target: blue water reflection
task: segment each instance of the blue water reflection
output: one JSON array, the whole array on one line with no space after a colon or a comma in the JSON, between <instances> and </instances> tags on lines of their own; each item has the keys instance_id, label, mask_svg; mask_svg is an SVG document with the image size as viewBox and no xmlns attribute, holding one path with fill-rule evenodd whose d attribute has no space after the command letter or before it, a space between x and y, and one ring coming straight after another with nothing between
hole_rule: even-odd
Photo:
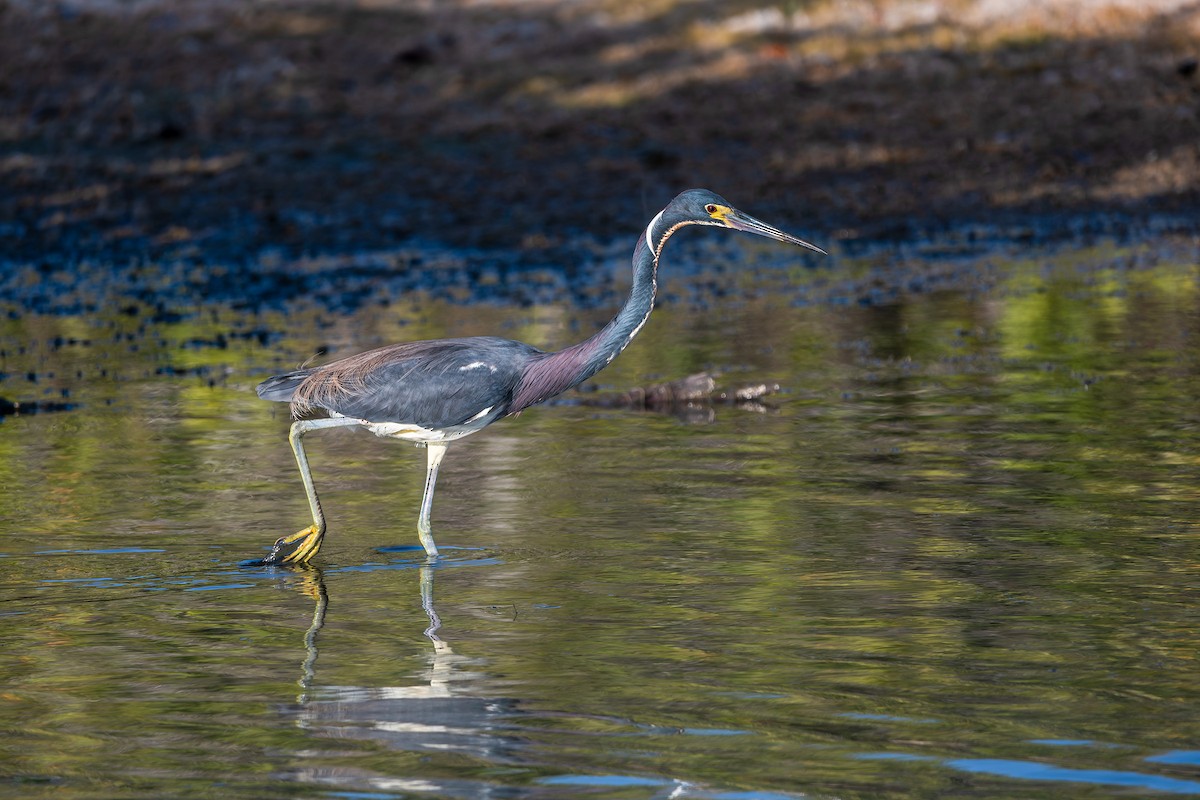
<instances>
[{"instance_id":1,"label":"blue water reflection","mask_svg":"<svg viewBox=\"0 0 1200 800\"><path fill-rule=\"evenodd\" d=\"M1200 794L1200 782L1139 773L1115 770L1066 768L1038 762L997 759L955 759L942 762L948 767L968 772L996 775L1019 780L1092 784L1113 786L1132 787L1167 793Z\"/></svg>"},{"instance_id":2,"label":"blue water reflection","mask_svg":"<svg viewBox=\"0 0 1200 800\"><path fill-rule=\"evenodd\" d=\"M1178 750L1155 756L1148 757L1146 761L1154 763L1196 766L1200 766L1200 751L1192 750Z\"/></svg>"}]
</instances>

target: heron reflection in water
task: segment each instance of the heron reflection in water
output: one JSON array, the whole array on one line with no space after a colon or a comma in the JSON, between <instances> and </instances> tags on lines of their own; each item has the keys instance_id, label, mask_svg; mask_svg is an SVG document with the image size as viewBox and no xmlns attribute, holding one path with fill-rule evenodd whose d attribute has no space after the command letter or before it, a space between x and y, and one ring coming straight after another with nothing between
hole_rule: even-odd
<instances>
[{"instance_id":1,"label":"heron reflection in water","mask_svg":"<svg viewBox=\"0 0 1200 800\"><path fill-rule=\"evenodd\" d=\"M330 602L321 570L309 567L296 577L296 588L316 602L312 622L304 636L305 651L296 710L298 726L325 736L373 740L399 750L437 753L456 752L493 762L507 762L516 743L497 732L517 712L511 699L478 696L469 692L469 685L482 679L482 674L471 670L479 661L457 654L440 636L441 621L434 607L434 567L426 565L419 567L421 603L429 622L423 633L432 646L427 668L409 685L383 686L322 685L316 680L319 651L319 635L326 622ZM302 773L301 779L322 781L323 769L314 769L311 775Z\"/></svg>"},{"instance_id":2,"label":"heron reflection in water","mask_svg":"<svg viewBox=\"0 0 1200 800\"><path fill-rule=\"evenodd\" d=\"M623 728L614 734L626 748L632 735L679 737L683 729L588 713L579 714L577 727L571 725L571 715L555 705L551 711L538 710L536 699L486 696L489 676L473 670L485 661L457 654L439 634L442 622L434 606L434 577L447 562L419 567L420 597L428 622L423 634L433 646L428 665L409 686L352 686L321 684L317 679L319 635L326 623L331 604L321 570L310 566L283 575L283 582L315 601L312 622L304 636L305 655L294 717L297 726L317 736L341 740L365 740L394 750L422 754L428 765L415 774L412 760L397 760L397 769L385 774L348 765L346 747L338 747L332 763L321 761L322 748L304 744L299 752L299 766L282 774L293 780L350 792L381 792L476 800L517 797L558 797L558 782L585 788L592 777L608 788L605 779L564 766L563 775L545 778L546 765L556 763L551 744L531 732L554 732L553 740L566 748L567 761L576 765L580 750L596 744L596 720L603 720ZM681 777L630 776L638 788L654 787L653 800L670 800L684 797L713 800L734 795ZM505 777L537 774L544 791L504 783ZM369 751L368 765L380 764L374 750ZM358 661L364 655L356 649L350 656Z\"/></svg>"},{"instance_id":3,"label":"heron reflection in water","mask_svg":"<svg viewBox=\"0 0 1200 800\"><path fill-rule=\"evenodd\" d=\"M307 563L320 549L327 527L301 439L309 432L358 425L381 437L413 442L426 447L427 473L417 526L419 539L430 559L439 556L431 531L432 502L439 466L450 442L477 432L496 421L556 396L598 373L629 345L653 311L659 259L670 236L688 225L713 226L752 233L819 252L825 251L735 209L726 200L708 190L694 189L679 194L649 222L633 251L633 282L629 296L616 316L599 333L580 343L551 354L524 343L496 337L474 337L393 344L323 365L272 377L256 387L260 398L290 403L295 422L291 427L289 438L309 502L313 523L295 534L279 538L260 565Z\"/></svg>"}]
</instances>

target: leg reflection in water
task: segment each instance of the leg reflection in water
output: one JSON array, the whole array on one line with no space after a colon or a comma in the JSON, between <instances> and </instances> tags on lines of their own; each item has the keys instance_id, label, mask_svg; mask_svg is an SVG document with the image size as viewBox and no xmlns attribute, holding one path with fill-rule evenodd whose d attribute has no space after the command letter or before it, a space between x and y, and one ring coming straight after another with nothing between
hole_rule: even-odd
<instances>
[{"instance_id":1,"label":"leg reflection in water","mask_svg":"<svg viewBox=\"0 0 1200 800\"><path fill-rule=\"evenodd\" d=\"M302 573L298 588L304 594L312 598L316 603L311 624L304 637L305 658L302 664L302 675L299 681L302 691L296 701L302 705L308 700L307 694L315 677L315 666L318 655L317 636L324 624L328 603L328 595L320 568L309 568Z\"/></svg>"},{"instance_id":2,"label":"leg reflection in water","mask_svg":"<svg viewBox=\"0 0 1200 800\"><path fill-rule=\"evenodd\" d=\"M394 749L477 759L481 766L519 763L517 739L505 735L517 713L512 700L479 696L479 686L487 676L468 668L479 666L480 661L456 654L439 634L442 624L434 605L434 579L439 567L424 565L419 568L420 599L429 623L423 633L432 646L427 668L414 676L411 685L375 686L322 685L318 678L319 635L328 618L331 604L322 572L312 567L297 575L293 586L316 603L311 624L304 636L305 653L299 683L301 688L295 711L297 725L323 737L370 740ZM429 791L431 780L448 796L475 796L488 786L469 781L393 776L369 776L355 770L333 769L306 757L300 771L289 774L300 781L401 791L409 780ZM326 652L326 659L337 656Z\"/></svg>"}]
</instances>

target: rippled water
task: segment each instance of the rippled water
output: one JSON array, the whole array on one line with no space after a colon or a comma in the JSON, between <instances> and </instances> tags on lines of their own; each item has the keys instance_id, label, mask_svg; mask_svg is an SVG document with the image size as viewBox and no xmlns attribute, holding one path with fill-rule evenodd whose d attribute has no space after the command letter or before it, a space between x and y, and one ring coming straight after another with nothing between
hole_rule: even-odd
<instances>
[{"instance_id":1,"label":"rippled water","mask_svg":"<svg viewBox=\"0 0 1200 800\"><path fill-rule=\"evenodd\" d=\"M285 409L255 399L255 382L327 345L338 355L391 340L494 332L553 347L583 337L605 314L562 306L458 306L421 300L339 316L316 310L254 316L217 306L169 316L116 306L91 317L12 315L0 324L0 396L69 403L72 410L5 417L0 430L0 796L72 798L142 797L921 798L1121 797L1200 793L1199 665L1200 293L1194 240L973 254L842 255L816 272L770 266L679 280L637 341L597 382L613 391L711 369L727 384L779 383L766 407L714 406L672 416L588 405L589 393L505 421L450 448L434 508L434 529L447 558L429 569L414 537L423 455L413 448L346 431L312 435L309 453L332 526L317 568L295 571L239 568L277 537L307 524L305 501L286 442Z\"/></svg>"}]
</instances>

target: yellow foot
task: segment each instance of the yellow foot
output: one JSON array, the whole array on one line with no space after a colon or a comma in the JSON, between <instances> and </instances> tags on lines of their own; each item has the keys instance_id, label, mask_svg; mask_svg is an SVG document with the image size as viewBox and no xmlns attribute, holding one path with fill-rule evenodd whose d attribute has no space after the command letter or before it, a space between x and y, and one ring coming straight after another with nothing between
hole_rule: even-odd
<instances>
[{"instance_id":1,"label":"yellow foot","mask_svg":"<svg viewBox=\"0 0 1200 800\"><path fill-rule=\"evenodd\" d=\"M270 553L264 558L258 561L248 562L250 566L291 565L305 564L318 552L323 540L324 530L319 528L314 524L290 536L282 537L275 542Z\"/></svg>"}]
</instances>

